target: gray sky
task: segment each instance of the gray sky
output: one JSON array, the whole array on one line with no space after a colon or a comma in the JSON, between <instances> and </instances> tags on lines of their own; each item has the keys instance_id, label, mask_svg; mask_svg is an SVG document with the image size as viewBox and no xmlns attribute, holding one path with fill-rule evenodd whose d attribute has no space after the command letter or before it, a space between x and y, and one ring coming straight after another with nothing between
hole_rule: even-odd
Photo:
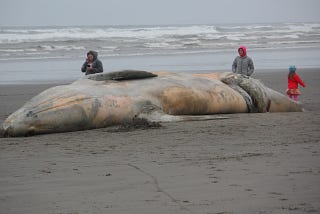
<instances>
[{"instance_id":1,"label":"gray sky","mask_svg":"<svg viewBox=\"0 0 320 214\"><path fill-rule=\"evenodd\" d=\"M39 26L55 25L59 26L80 25L138 25L171 24L195 24L240 23L282 22L320 22L320 0L0 0L1 4L0 11L0 26Z\"/></svg>"}]
</instances>

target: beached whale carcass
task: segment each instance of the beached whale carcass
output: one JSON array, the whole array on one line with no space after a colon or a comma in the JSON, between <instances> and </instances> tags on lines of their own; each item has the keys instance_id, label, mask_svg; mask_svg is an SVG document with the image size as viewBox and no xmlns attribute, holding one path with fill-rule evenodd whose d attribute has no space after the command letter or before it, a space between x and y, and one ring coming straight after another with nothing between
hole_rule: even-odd
<instances>
[{"instance_id":1,"label":"beached whale carcass","mask_svg":"<svg viewBox=\"0 0 320 214\"><path fill-rule=\"evenodd\" d=\"M46 90L33 98L6 119L1 128L1 136L26 136L38 134L84 130L105 127L123 123L137 117L145 118L151 121L175 121L193 119L198 118L194 115L210 115L226 113L269 112L296 111L302 111L301 105L292 101L285 96L265 86L258 80L228 72L204 74L188 74L164 72L157 72L153 73L142 71L135 71L127 70L125 71L89 75L82 78L69 85L57 86Z\"/></svg>"}]
</instances>

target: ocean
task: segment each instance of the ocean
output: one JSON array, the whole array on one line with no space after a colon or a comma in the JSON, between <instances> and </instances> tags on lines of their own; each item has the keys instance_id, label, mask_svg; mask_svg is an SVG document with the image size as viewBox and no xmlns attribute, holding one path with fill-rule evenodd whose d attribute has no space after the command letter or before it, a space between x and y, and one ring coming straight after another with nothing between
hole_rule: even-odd
<instances>
[{"instance_id":1,"label":"ocean","mask_svg":"<svg viewBox=\"0 0 320 214\"><path fill-rule=\"evenodd\" d=\"M80 68L86 56L87 51L92 50L98 51L100 59L103 63L105 72L127 69L154 71L165 70L194 73L206 71L231 70L231 65L240 45L246 45L249 55L253 60L257 71L264 69L282 69L287 68L291 65L295 65L299 68L320 68L320 23L267 23L265 24L242 24L208 25L150 26L77 26L59 27L55 26L29 27L0 27L0 84L14 84L42 82L67 81L72 81L82 76Z\"/></svg>"}]
</instances>

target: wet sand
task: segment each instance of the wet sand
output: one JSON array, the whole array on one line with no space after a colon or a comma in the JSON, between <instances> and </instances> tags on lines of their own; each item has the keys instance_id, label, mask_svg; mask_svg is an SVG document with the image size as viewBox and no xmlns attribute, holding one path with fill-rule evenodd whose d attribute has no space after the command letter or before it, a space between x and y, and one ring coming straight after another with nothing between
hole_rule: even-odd
<instances>
[{"instance_id":1,"label":"wet sand","mask_svg":"<svg viewBox=\"0 0 320 214\"><path fill-rule=\"evenodd\" d=\"M220 120L165 123L160 127L125 130L114 128L106 128L86 131L44 135L25 138L0 138L0 213L64 213L128 213L133 214L154 213L189 213L206 214L221 213L225 214L236 213L246 214L251 213L320 213L320 69L298 70L301 77L307 84L307 88L300 88L303 94L299 99L304 104L305 112L289 113L233 114L227 115L229 119ZM0 85L0 122L32 97L52 85ZM282 93L286 88L286 71L256 71L254 77L262 80L268 86Z\"/></svg>"}]
</instances>

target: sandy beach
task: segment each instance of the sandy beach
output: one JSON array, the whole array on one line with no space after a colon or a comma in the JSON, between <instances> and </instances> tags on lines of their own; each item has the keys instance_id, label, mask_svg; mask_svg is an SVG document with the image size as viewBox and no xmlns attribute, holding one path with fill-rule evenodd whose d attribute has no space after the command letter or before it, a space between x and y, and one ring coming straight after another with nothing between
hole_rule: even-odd
<instances>
[{"instance_id":1,"label":"sandy beach","mask_svg":"<svg viewBox=\"0 0 320 214\"><path fill-rule=\"evenodd\" d=\"M140 128L129 130L123 130L118 127L112 127L87 131L42 135L25 138L0 138L0 214L24 213L41 214L46 213L61 214L108 213L126 214L164 214L190 213L205 214L237 214L264 213L281 214L320 213L320 69L299 69L298 73L306 84L307 88L301 88L302 94L299 98L306 112L281 113L229 114L227 119L220 120L162 123L160 127ZM31 84L29 85L0 85L0 124L11 113L19 108L32 97L55 84ZM283 93L287 86L286 77L287 71L256 71L253 77L262 80L268 87Z\"/></svg>"}]
</instances>

